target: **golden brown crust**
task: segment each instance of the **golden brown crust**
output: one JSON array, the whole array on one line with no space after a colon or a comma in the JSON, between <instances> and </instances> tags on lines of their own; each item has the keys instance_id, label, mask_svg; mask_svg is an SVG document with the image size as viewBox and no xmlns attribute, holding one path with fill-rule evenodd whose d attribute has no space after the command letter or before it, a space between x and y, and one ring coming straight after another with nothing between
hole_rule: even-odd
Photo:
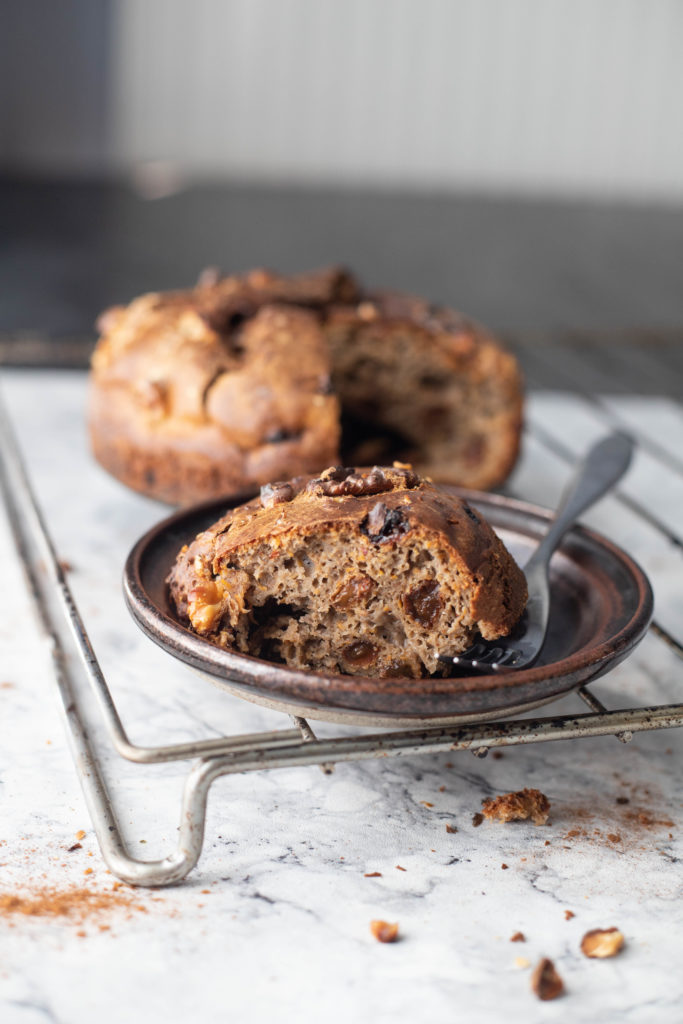
<instances>
[{"instance_id":1,"label":"golden brown crust","mask_svg":"<svg viewBox=\"0 0 683 1024\"><path fill-rule=\"evenodd\" d=\"M437 670L436 653L450 654L465 648L476 630L489 640L508 633L520 618L526 601L525 577L488 524L465 502L455 499L402 465L367 470L333 467L316 478L301 478L264 487L260 497L230 511L181 552L169 577L170 595L182 620L216 643L259 654L258 610L276 599L291 621L279 621L279 642L285 637L293 653L282 643L278 653L290 664L302 664L301 650L309 651L307 664L316 665L316 652L298 636L307 622L331 635L335 629L349 640L344 655L324 644L321 666L347 672L414 675ZM390 620L396 627L388 640L385 626Z\"/></svg>"},{"instance_id":2,"label":"golden brown crust","mask_svg":"<svg viewBox=\"0 0 683 1024\"><path fill-rule=\"evenodd\" d=\"M137 329L138 312L132 308L95 353L89 400L91 441L97 458L106 468L135 489L170 502L181 503L245 489L275 476L312 472L324 460L336 459L339 442L339 402L330 392L329 359L318 321L310 311L285 305L265 305L230 335L230 344L190 308L176 318L164 300L158 309L150 302L144 330Z\"/></svg>"},{"instance_id":3,"label":"golden brown crust","mask_svg":"<svg viewBox=\"0 0 683 1024\"><path fill-rule=\"evenodd\" d=\"M364 419L379 423L379 432L400 434L397 448L377 454L412 459L421 471L440 480L484 489L503 481L517 457L521 424L521 384L516 362L486 331L452 311L434 309L420 299L388 293L364 296L348 273L335 269L285 278L259 269L239 278L208 275L192 290L141 296L128 306L109 309L99 320L102 336L93 355L89 403L89 424L93 452L106 469L134 489L176 504L240 491L274 479L309 473L340 458L340 403L361 417L364 440L374 432ZM355 376L369 366L365 392Z\"/></svg>"}]
</instances>

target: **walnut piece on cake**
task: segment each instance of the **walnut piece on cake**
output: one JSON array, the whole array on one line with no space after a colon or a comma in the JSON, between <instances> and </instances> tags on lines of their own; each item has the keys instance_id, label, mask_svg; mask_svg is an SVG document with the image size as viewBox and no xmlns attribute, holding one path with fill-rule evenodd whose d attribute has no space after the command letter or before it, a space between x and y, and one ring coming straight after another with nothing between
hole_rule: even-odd
<instances>
[{"instance_id":1,"label":"walnut piece on cake","mask_svg":"<svg viewBox=\"0 0 683 1024\"><path fill-rule=\"evenodd\" d=\"M537 789L525 788L523 790L500 795L493 798L485 799L482 803L482 810L486 819L504 822L530 819L537 825L543 825L547 823L550 807L550 803L546 796Z\"/></svg>"}]
</instances>

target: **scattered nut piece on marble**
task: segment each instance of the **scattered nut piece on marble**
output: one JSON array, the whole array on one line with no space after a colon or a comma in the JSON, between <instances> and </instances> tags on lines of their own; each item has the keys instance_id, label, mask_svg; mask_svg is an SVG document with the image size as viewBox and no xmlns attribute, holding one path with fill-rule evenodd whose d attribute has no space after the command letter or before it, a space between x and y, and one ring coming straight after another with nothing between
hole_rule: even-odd
<instances>
[{"instance_id":1,"label":"scattered nut piece on marble","mask_svg":"<svg viewBox=\"0 0 683 1024\"><path fill-rule=\"evenodd\" d=\"M498 820L502 822L530 819L537 825L543 825L547 823L550 807L550 803L546 796L537 789L524 788L520 791L504 794L482 801L482 808L484 816L490 820Z\"/></svg>"},{"instance_id":2,"label":"scattered nut piece on marble","mask_svg":"<svg viewBox=\"0 0 683 1024\"><path fill-rule=\"evenodd\" d=\"M580 948L584 955L590 958L608 958L614 956L620 952L624 945L624 936L615 926L607 929L596 929L588 931L583 937Z\"/></svg>"},{"instance_id":3,"label":"scattered nut piece on marble","mask_svg":"<svg viewBox=\"0 0 683 1024\"><path fill-rule=\"evenodd\" d=\"M372 920L370 923L370 929L372 934L379 942L388 943L396 941L398 937L398 932L399 928L398 923L390 923L380 920Z\"/></svg>"},{"instance_id":4,"label":"scattered nut piece on marble","mask_svg":"<svg viewBox=\"0 0 683 1024\"><path fill-rule=\"evenodd\" d=\"M531 988L541 1001L547 1001L559 997L564 991L564 984L553 963L549 958L542 958L531 975Z\"/></svg>"}]
</instances>

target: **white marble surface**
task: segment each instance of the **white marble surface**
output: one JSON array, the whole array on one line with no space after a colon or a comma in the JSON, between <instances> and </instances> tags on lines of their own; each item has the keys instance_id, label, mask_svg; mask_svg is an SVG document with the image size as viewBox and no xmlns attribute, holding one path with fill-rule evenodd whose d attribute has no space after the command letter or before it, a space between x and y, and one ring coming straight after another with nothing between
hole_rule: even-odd
<instances>
[{"instance_id":1,"label":"white marble surface","mask_svg":"<svg viewBox=\"0 0 683 1024\"><path fill-rule=\"evenodd\" d=\"M671 731L639 735L627 747L610 738L507 749L501 759L478 760L466 753L342 765L329 778L313 767L223 778L211 792L204 855L184 885L157 892L135 890L135 907L83 922L22 916L4 919L0 935L0 1021L4 1024L278 1020L351 1021L598 1021L680 1021L683 1015L681 826L683 732ZM4 391L60 554L74 567L69 578L126 725L135 741L152 743L285 726L278 715L227 697L168 658L141 635L124 608L120 587L122 561L136 537L166 511L111 481L88 456L83 421L83 375L12 372L4 377ZM109 890L113 881L101 860L57 714L52 669L5 523L1 516L0 666L0 895L30 894L47 885ZM174 846L185 764L147 768L121 763L103 744L104 758L128 840L149 858L164 855ZM654 578L659 618L680 634L683 568L680 550L612 499L595 511L593 522L637 555ZM682 663L652 635L631 658L595 688L610 707L681 700ZM471 824L483 797L525 786L541 787L553 803L550 826ZM538 395L529 417L575 451L603 428L594 413L570 397ZM680 532L680 487L651 456L640 454L625 487ZM517 492L552 505L567 474L567 466L532 438L512 482ZM517 956L534 962L550 956L565 980L566 996L541 1004L529 990L529 969L515 965ZM588 961L577 948L586 929L616 925L627 936L625 952L611 961ZM630 398L617 411L648 429L649 417L670 415L667 443L679 445L683 430L680 412ZM400 922L401 942L381 946L368 933L372 917ZM629 820L645 807L659 825ZM580 710L574 697L553 706L556 710ZM81 849L67 852L81 828L86 832ZM516 930L526 933L527 943L509 943Z\"/></svg>"}]
</instances>

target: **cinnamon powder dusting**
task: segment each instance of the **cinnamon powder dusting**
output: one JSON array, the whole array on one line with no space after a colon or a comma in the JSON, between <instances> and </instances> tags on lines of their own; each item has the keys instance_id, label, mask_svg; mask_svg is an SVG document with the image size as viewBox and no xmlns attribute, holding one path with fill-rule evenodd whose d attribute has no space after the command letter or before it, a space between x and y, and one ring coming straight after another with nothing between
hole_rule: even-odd
<instances>
[{"instance_id":1,"label":"cinnamon powder dusting","mask_svg":"<svg viewBox=\"0 0 683 1024\"><path fill-rule=\"evenodd\" d=\"M608 802L593 801L590 806L565 805L560 816L571 825L560 835L565 841L586 843L610 847L621 852L650 851L654 842L662 837L662 832L671 839L676 824L669 815L663 800L649 789L635 785L630 797L619 797Z\"/></svg>"},{"instance_id":2,"label":"cinnamon powder dusting","mask_svg":"<svg viewBox=\"0 0 683 1024\"><path fill-rule=\"evenodd\" d=\"M85 888L69 888L45 887L23 895L14 893L0 893L0 915L12 928L17 918L26 917L59 919L78 925L89 923L96 925L102 930L109 930L107 919L115 913L125 911L128 918L134 913L147 913L147 908L139 903L135 890L115 882L110 889L96 890Z\"/></svg>"}]
</instances>

